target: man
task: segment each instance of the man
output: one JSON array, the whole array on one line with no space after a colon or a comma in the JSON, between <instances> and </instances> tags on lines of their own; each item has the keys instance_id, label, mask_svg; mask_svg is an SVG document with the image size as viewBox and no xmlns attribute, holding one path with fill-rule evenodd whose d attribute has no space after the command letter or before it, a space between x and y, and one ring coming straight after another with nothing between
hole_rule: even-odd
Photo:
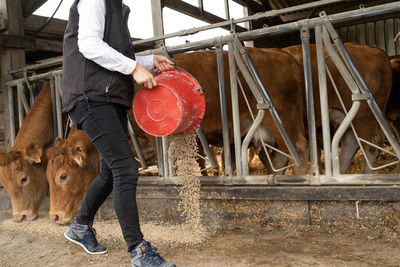
<instances>
[{"instance_id":1,"label":"man","mask_svg":"<svg viewBox=\"0 0 400 267\"><path fill-rule=\"evenodd\" d=\"M146 87L151 88L157 84L153 76L147 69L157 68L162 71L173 67L173 63L165 57L159 55L134 58L134 53L127 24L130 9L119 0L75 0L70 10L68 24L64 35L63 70L63 84L62 97L63 111L68 113L77 128L85 131L101 155L100 172L90 186L75 221L71 223L64 235L68 240L83 247L86 252L92 254L104 254L108 250L97 242L95 231L92 227L95 214L110 193L113 192L114 207L126 242L130 253L132 266L176 266L165 261L148 242L144 240L140 228L136 202L136 188L138 176L138 168L128 142L127 133L127 121L126 110L131 107L133 95L133 80Z\"/></svg>"}]
</instances>

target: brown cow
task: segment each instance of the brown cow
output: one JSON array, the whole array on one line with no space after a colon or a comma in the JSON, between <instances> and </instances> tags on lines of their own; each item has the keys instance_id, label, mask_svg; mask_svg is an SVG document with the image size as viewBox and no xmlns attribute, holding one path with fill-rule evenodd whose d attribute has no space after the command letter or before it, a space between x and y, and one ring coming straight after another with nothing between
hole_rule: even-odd
<instances>
[{"instance_id":1,"label":"brown cow","mask_svg":"<svg viewBox=\"0 0 400 267\"><path fill-rule=\"evenodd\" d=\"M385 52L377 48L359 44L346 43L345 45L362 77L366 83L380 109L384 113L391 89L392 73L389 59ZM353 121L353 123L359 136L378 145L383 143L384 137L380 129L374 116L370 110L366 102L363 100L357 114ZM355 154L358 149L358 145L352 132L348 130L342 139L340 163L341 173L345 173ZM311 45L310 50L313 79L312 81L314 89L315 108L316 126L321 127L321 115L319 102L318 75L316 56L316 45ZM328 58L327 65L331 73L340 92L347 110L352 106L352 100L351 93L332 60ZM344 113L332 86L328 78L328 92L330 119L336 128L344 118ZM302 47L298 45L282 49L294 56L299 63L302 63ZM369 160L373 165L377 154L377 150L371 146L364 146ZM363 163L362 173L369 173L371 172L366 163Z\"/></svg>"},{"instance_id":2,"label":"brown cow","mask_svg":"<svg viewBox=\"0 0 400 267\"><path fill-rule=\"evenodd\" d=\"M58 224L63 224L71 222L81 205L84 196L90 184L98 173L99 167L99 158L98 153L94 146L90 141L88 137L83 131L77 130L71 130L66 141L60 138L55 139L54 146L46 151L48 159L49 159L46 174L49 185L50 197L50 209L49 214L52 221Z\"/></svg>"},{"instance_id":3,"label":"brown cow","mask_svg":"<svg viewBox=\"0 0 400 267\"><path fill-rule=\"evenodd\" d=\"M400 141L400 59L391 59L392 71L392 75L393 79L392 88L389 100L387 104L386 113L385 115L395 132L399 141Z\"/></svg>"},{"instance_id":4,"label":"brown cow","mask_svg":"<svg viewBox=\"0 0 400 267\"><path fill-rule=\"evenodd\" d=\"M53 140L53 130L51 108L51 96L49 83L47 82L38 96L24 120L22 125L16 137L15 142L10 152L0 151L0 181L6 189L10 197L14 219L18 222L33 220L38 216L38 210L46 195L48 187L45 176L46 159L44 155L43 151Z\"/></svg>"}]
</instances>

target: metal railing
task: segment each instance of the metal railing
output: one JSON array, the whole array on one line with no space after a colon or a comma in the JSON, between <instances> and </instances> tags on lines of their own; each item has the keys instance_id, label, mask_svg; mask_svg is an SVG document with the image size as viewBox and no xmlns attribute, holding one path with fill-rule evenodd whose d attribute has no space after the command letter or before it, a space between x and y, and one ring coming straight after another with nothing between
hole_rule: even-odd
<instances>
[{"instance_id":1,"label":"metal railing","mask_svg":"<svg viewBox=\"0 0 400 267\"><path fill-rule=\"evenodd\" d=\"M344 132L351 127L356 137L352 121L361 102L366 100L394 152L385 151L400 159L400 146L391 129L388 125L347 51L333 28L332 24L347 22L363 18L371 18L400 12L400 2L386 4L327 16L322 12L319 18L308 19L240 33L234 33L234 23L271 16L279 14L280 11L260 14L229 22L232 26L231 34L191 43L148 50L138 55L157 54L173 54L208 48L215 48L218 67L218 80L220 101L225 170L225 175L221 177L198 177L203 184L295 185L361 184L365 185L388 184L400 184L399 176L394 174L382 175L375 174L371 175L360 174L344 175L340 173L339 150L339 142ZM260 176L249 176L247 156L247 149L267 109L285 142L288 153L263 143L264 149L274 149L294 162L282 168L272 168L278 172L302 163L301 159L286 131L285 127L268 94L268 88L264 85L244 47L241 42L259 38L275 36L299 31L303 49L303 61L310 150L311 156L310 175L295 175L289 176L272 174ZM356 88L353 92L353 107L347 112L343 122L336 132L331 143L329 124L324 48L325 47L350 88ZM18 90L18 117L21 124L25 112L29 111L29 105L23 90L26 80L50 79L52 83L53 110L55 136L62 134L61 119L61 106L59 101L61 70L7 82L9 98L11 138L15 138L14 87ZM316 133L310 51L310 31L315 29L320 93L323 139L325 155L325 175L320 174L316 141ZM243 142L240 135L240 123L237 106L239 80L237 76L238 70L242 73L257 103L258 114L255 118ZM172 175L172 164L168 152L168 141L166 137L156 139L159 177L141 177L139 183L154 184L175 184L176 180ZM236 175L233 174L230 145L226 98L223 59L223 45L228 45L230 84L231 89L236 170ZM193 33L213 27L220 27L221 22L212 25L134 42L136 44ZM214 167L216 163L209 150L207 141L199 129L200 139ZM357 137L359 146L363 150L363 143L369 142ZM331 37L336 46L339 54L331 49ZM321 4L333 1L319 1L315 3ZM134 132L130 131L132 139L136 139ZM139 156L139 160L143 161L143 156ZM397 160L390 164L398 164Z\"/></svg>"}]
</instances>

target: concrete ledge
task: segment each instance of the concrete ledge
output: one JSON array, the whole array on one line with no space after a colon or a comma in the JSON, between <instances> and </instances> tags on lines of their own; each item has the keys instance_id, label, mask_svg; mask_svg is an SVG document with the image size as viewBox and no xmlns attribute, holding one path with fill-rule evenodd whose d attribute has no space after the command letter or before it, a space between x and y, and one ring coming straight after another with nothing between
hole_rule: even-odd
<instances>
[{"instance_id":1,"label":"concrete ledge","mask_svg":"<svg viewBox=\"0 0 400 267\"><path fill-rule=\"evenodd\" d=\"M203 222L207 225L223 225L227 227L252 227L256 225L263 226L268 225L273 226L328 225L384 225L396 227L399 223L399 202L391 199L398 199L399 188L346 187L340 188L308 187L304 188L280 187L267 188L259 187L222 187L203 187L201 209ZM139 186L137 192L137 199L141 221L180 223L183 219L178 209L177 191L175 187L157 186ZM12 218L10 201L7 193L4 189L0 189L0 220ZM104 220L116 218L114 211L112 198L109 197L98 212L97 217ZM41 216L46 216L49 208L49 201L47 197L41 208ZM294 191L303 192L296 197L290 193ZM384 194L395 194L389 197ZM307 196L313 200L306 200ZM337 200L330 200L333 196Z\"/></svg>"}]
</instances>

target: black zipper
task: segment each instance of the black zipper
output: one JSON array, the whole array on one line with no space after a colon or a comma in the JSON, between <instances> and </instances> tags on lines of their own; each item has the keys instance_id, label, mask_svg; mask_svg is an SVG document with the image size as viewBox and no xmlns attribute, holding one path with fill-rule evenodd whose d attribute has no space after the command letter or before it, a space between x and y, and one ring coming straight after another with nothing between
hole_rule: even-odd
<instances>
[{"instance_id":1,"label":"black zipper","mask_svg":"<svg viewBox=\"0 0 400 267\"><path fill-rule=\"evenodd\" d=\"M109 101L109 90L113 76L114 72L113 74L112 72L109 78L105 89L106 94L107 104Z\"/></svg>"}]
</instances>

